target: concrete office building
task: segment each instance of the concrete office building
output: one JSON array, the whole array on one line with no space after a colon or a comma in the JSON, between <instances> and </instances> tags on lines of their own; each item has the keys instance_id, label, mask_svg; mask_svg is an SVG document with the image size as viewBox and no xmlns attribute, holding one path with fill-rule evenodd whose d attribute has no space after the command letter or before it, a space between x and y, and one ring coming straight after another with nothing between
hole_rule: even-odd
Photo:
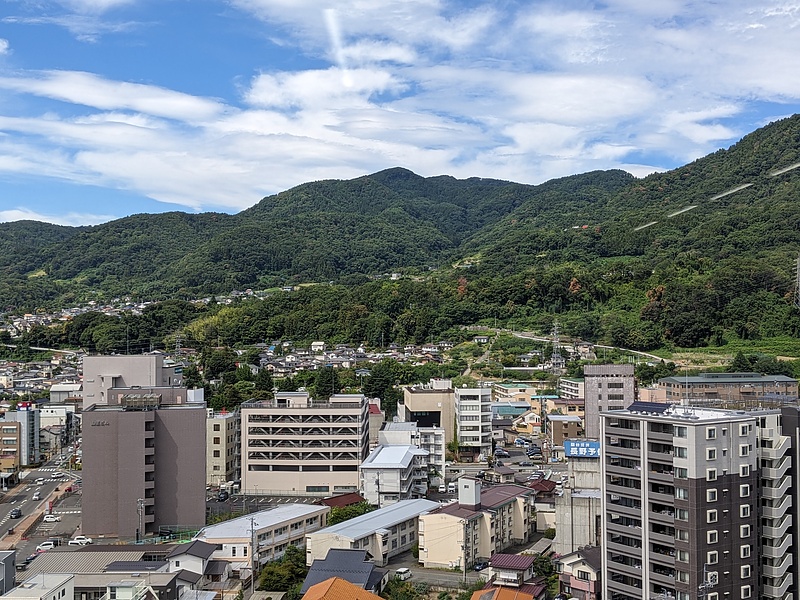
<instances>
[{"instance_id":1,"label":"concrete office building","mask_svg":"<svg viewBox=\"0 0 800 600\"><path fill-rule=\"evenodd\" d=\"M692 600L702 591L707 600L731 600L772 597L778 586L760 586L759 472L758 467L759 442L776 435L776 428L760 427L759 417L777 420L777 413L759 415L743 412L636 402L627 409L601 413L602 525L602 597L612 600L636 600L663 597ZM779 528L761 529L762 543L770 547L774 537L783 535ZM781 484L777 470L766 473L779 492Z\"/></svg>"},{"instance_id":2,"label":"concrete office building","mask_svg":"<svg viewBox=\"0 0 800 600\"><path fill-rule=\"evenodd\" d=\"M239 476L240 438L240 415L239 411L231 412L216 412L212 409L207 409L206 434L206 484L213 486L219 486L225 482L238 480Z\"/></svg>"},{"instance_id":3,"label":"concrete office building","mask_svg":"<svg viewBox=\"0 0 800 600\"><path fill-rule=\"evenodd\" d=\"M160 529L177 527L200 528L205 522L205 498L206 412L204 404L165 405L158 395L131 394L118 405L89 406L83 413L83 463L82 534L134 538L158 533Z\"/></svg>"},{"instance_id":4,"label":"concrete office building","mask_svg":"<svg viewBox=\"0 0 800 600\"><path fill-rule=\"evenodd\" d=\"M637 397L637 387L634 375L634 364L607 364L605 365L584 365L584 423L585 437L592 439L598 439L600 434L600 412L627 408Z\"/></svg>"},{"instance_id":5,"label":"concrete office building","mask_svg":"<svg viewBox=\"0 0 800 600\"><path fill-rule=\"evenodd\" d=\"M365 396L357 394L335 394L325 401L314 401L306 392L278 392L274 400L248 402L241 405L242 433L242 489L255 494L268 492L325 496L338 493L357 491L359 487L359 467L369 454L368 423L368 402Z\"/></svg>"},{"instance_id":6,"label":"concrete office building","mask_svg":"<svg viewBox=\"0 0 800 600\"><path fill-rule=\"evenodd\" d=\"M568 461L567 480L563 487L563 495L555 497L555 511L556 533L552 547L553 551L560 555L567 555L579 548L590 546L599 547L601 539L601 526L602 504L600 462L599 452L596 457L580 457L570 456Z\"/></svg>"},{"instance_id":7,"label":"concrete office building","mask_svg":"<svg viewBox=\"0 0 800 600\"><path fill-rule=\"evenodd\" d=\"M477 461L485 460L493 453L492 430L492 411L491 388L458 388L454 389L455 411L459 449L460 460Z\"/></svg>"},{"instance_id":8,"label":"concrete office building","mask_svg":"<svg viewBox=\"0 0 800 600\"><path fill-rule=\"evenodd\" d=\"M109 395L113 388L183 388L182 365L164 365L164 357L160 352L142 355L110 356L87 356L83 358L83 406L117 404Z\"/></svg>"},{"instance_id":9,"label":"concrete office building","mask_svg":"<svg viewBox=\"0 0 800 600\"><path fill-rule=\"evenodd\" d=\"M397 408L398 419L402 422L415 422L421 427L431 427L436 426L444 428L445 436L448 441L453 439L455 435L454 426L455 411L454 392L451 379L431 379L429 383L406 386L403 390L403 398Z\"/></svg>"}]
</instances>

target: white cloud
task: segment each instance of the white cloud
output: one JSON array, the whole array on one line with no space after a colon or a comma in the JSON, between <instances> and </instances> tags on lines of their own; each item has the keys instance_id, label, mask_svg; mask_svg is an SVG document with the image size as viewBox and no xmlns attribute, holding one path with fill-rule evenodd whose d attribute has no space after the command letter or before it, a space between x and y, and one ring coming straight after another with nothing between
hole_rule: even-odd
<instances>
[{"instance_id":1,"label":"white cloud","mask_svg":"<svg viewBox=\"0 0 800 600\"><path fill-rule=\"evenodd\" d=\"M0 89L41 96L65 102L106 110L118 110L129 109L151 115L190 121L203 120L217 116L223 107L218 102L150 85L115 81L111 81L90 73L71 71L45 71L28 77L0 77Z\"/></svg>"},{"instance_id":2,"label":"white cloud","mask_svg":"<svg viewBox=\"0 0 800 600\"><path fill-rule=\"evenodd\" d=\"M86 214L84 213L68 213L60 215L50 215L40 213L23 208L15 208L17 209L0 210L0 222L11 222L23 220L30 220L68 226L94 225L110 221L117 218L113 215Z\"/></svg>"},{"instance_id":3,"label":"white cloud","mask_svg":"<svg viewBox=\"0 0 800 600\"><path fill-rule=\"evenodd\" d=\"M9 53L10 47L9 41L6 39L0 38L0 55L4 55Z\"/></svg>"},{"instance_id":4,"label":"white cloud","mask_svg":"<svg viewBox=\"0 0 800 600\"><path fill-rule=\"evenodd\" d=\"M531 183L593 169L623 167L639 175L710 152L761 124L761 113L751 125L743 121L756 101L787 104L774 110L783 115L800 101L800 74L795 61L800 52L800 12L796 3L785 1L707 3L684 0L608 0L602 8L576 0L508 3L476 2L468 9L454 0L345 0L326 6L315 0L231 0L228 4L262 21L265 36L313 62L313 67L292 70L255 62L239 66L240 97L223 100L76 70L4 73L0 81L7 107L33 99L37 109L0 117L0 172L32 174L130 191L193 209L243 209L265 195L309 180L352 177L399 164L424 175L486 176ZM127 3L122 0L77 0L62 3L73 12L57 17L74 32L91 37L134 24L115 24L104 16Z\"/></svg>"}]
</instances>

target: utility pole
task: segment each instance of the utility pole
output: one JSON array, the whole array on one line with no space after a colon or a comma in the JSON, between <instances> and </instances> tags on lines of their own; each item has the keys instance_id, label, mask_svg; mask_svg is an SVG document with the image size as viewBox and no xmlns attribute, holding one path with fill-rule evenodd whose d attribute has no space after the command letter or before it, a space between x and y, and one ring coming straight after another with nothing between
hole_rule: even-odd
<instances>
[{"instance_id":1,"label":"utility pole","mask_svg":"<svg viewBox=\"0 0 800 600\"><path fill-rule=\"evenodd\" d=\"M257 564L256 559L257 546L255 525L254 521L254 517L250 516L251 544L250 560L251 564L251 598L254 593L255 587L255 569Z\"/></svg>"},{"instance_id":2,"label":"utility pole","mask_svg":"<svg viewBox=\"0 0 800 600\"><path fill-rule=\"evenodd\" d=\"M137 544L144 536L143 526L144 504L144 499L138 498L136 502L137 504L138 526L136 532L136 538Z\"/></svg>"},{"instance_id":3,"label":"utility pole","mask_svg":"<svg viewBox=\"0 0 800 600\"><path fill-rule=\"evenodd\" d=\"M466 586L467 580L467 527L468 521L465 519L461 521L463 527L462 530L462 550L463 572L463 582Z\"/></svg>"}]
</instances>

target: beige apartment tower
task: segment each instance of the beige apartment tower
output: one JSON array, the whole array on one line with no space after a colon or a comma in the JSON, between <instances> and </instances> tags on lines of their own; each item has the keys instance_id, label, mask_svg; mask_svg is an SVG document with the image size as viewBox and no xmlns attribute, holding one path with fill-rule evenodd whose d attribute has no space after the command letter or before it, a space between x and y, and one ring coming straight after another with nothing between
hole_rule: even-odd
<instances>
[{"instance_id":1,"label":"beige apartment tower","mask_svg":"<svg viewBox=\"0 0 800 600\"><path fill-rule=\"evenodd\" d=\"M316 401L304 392L283 392L277 394L274 400L248 402L241 405L242 433L242 490L252 494L327 495L356 491L359 486L359 467L369 454L368 402L365 396L358 394L335 394L326 401Z\"/></svg>"}]
</instances>

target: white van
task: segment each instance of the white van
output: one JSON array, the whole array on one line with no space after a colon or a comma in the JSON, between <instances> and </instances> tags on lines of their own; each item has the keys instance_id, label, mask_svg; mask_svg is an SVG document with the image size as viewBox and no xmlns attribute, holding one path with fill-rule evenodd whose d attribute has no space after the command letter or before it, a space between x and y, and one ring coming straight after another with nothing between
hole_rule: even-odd
<instances>
[{"instance_id":1,"label":"white van","mask_svg":"<svg viewBox=\"0 0 800 600\"><path fill-rule=\"evenodd\" d=\"M457 490L457 482L450 482L448 485L447 492L451 494L456 492Z\"/></svg>"},{"instance_id":2,"label":"white van","mask_svg":"<svg viewBox=\"0 0 800 600\"><path fill-rule=\"evenodd\" d=\"M402 567L404 568L399 568L395 571L395 575L396 579L401 580L406 580L411 578L412 574L409 568Z\"/></svg>"}]
</instances>

